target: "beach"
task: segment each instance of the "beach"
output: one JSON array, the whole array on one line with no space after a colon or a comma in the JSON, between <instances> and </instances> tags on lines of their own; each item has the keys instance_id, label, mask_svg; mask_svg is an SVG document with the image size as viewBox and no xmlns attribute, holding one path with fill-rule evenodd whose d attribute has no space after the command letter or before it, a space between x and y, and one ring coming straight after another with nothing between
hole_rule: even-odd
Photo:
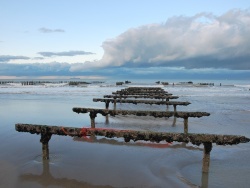
<instances>
[{"instance_id":1,"label":"beach","mask_svg":"<svg viewBox=\"0 0 250 188\"><path fill-rule=\"evenodd\" d=\"M99 82L86 85L80 87L67 85L63 83L35 85L5 84L0 85L0 139L1 143L0 148L0 187L199 187L203 186L214 187L248 187L250 182L249 176L250 170L250 143L228 146L221 146L213 145L210 158L210 168L207 178L202 172L203 145L197 146L190 144L174 142L170 144L164 142L156 143L131 141L127 143L122 139L100 137L84 138L73 138L69 136L63 136L53 135L49 142L50 157L49 161L42 161L42 146L40 142L40 135L16 132L15 123L24 123L73 127L90 127L90 118L88 114L77 114L72 111L72 107L105 108L105 103L99 102L93 102L93 98L100 98L115 91L130 87L161 87L166 91L180 97L174 101L187 101L192 104L185 106L178 106L176 111L198 111L211 113L209 117L189 118L189 133L196 133L240 135L250 138L250 83L246 81L216 81L214 85L200 86L171 84L167 85L159 85L152 81L132 81L132 83L116 86L115 81ZM163 118L128 116L119 115L114 117L110 116L108 123L103 115L98 114L95 119L97 128L127 129L149 131L183 132L183 119L178 118L173 126L174 117ZM133 110L166 110L166 105L157 105L117 103L116 109ZM173 107L169 106L167 110L172 111ZM114 104L110 104L111 109ZM205 81L209 83L214 81Z\"/></svg>"}]
</instances>

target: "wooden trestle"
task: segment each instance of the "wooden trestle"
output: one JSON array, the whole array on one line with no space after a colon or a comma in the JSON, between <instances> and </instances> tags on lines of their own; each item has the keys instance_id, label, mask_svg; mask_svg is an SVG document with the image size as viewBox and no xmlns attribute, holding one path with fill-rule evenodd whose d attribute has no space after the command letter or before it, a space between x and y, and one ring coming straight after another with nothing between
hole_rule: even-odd
<instances>
[{"instance_id":1,"label":"wooden trestle","mask_svg":"<svg viewBox=\"0 0 250 188\"><path fill-rule=\"evenodd\" d=\"M199 118L205 116L209 116L210 114L211 113L203 112L191 112L163 111L142 111L122 110L112 110L102 109L88 108L74 107L72 110L77 113L89 113L89 114L91 121L91 127L94 128L95 128L95 119L97 116L97 114L100 114L104 116L111 115L111 116L122 115L126 115L145 116L152 116L156 118L168 117L172 117L173 116L179 118L183 118L184 120L184 133L187 133L188 131L188 118L191 117L195 117Z\"/></svg>"},{"instance_id":2,"label":"wooden trestle","mask_svg":"<svg viewBox=\"0 0 250 188\"><path fill-rule=\"evenodd\" d=\"M210 154L213 142L218 145L231 145L249 142L250 139L243 136L233 135L202 134L188 133L188 117L195 117L199 118L203 116L209 116L211 113L203 112L188 112L176 111L176 106L181 104L185 106L191 104L188 102L168 101L171 99L175 99L179 98L165 91L161 88L153 87L131 87L113 93L113 95L106 95L103 97L109 99L93 99L94 102L106 102L106 109L85 108L79 107L74 107L72 110L77 113L89 113L91 121L91 128L83 128L69 127L26 124L16 124L15 127L18 132L28 132L32 134L41 134L40 142L42 143L43 157L44 160L49 159L49 148L48 143L52 135L60 135L76 137L94 136L92 135L103 136L109 138L117 137L118 138L123 137L125 142L129 142L131 140L136 141L141 140L154 142L158 143L162 141L165 141L169 143L174 141L177 142L191 143L195 145L204 144L202 172L209 172ZM95 117L99 114L107 117L109 115L113 116L120 115L152 116L156 118L168 117L183 118L184 120L184 133L171 133L147 131L123 130L100 128L95 128ZM162 104L174 106L174 111L141 111L108 109L110 101L115 104L116 102L123 103L129 103L136 104L141 103L153 105L154 104L160 105ZM137 98L160 99L167 101L145 100L122 100L129 98Z\"/></svg>"},{"instance_id":3,"label":"wooden trestle","mask_svg":"<svg viewBox=\"0 0 250 188\"><path fill-rule=\"evenodd\" d=\"M204 146L203 163L202 172L209 172L209 167L210 153L212 149L212 144L214 143L218 145L232 145L241 143L245 143L250 141L250 139L243 136L231 135L202 134L169 133L163 132L143 131L127 130L123 130L100 128L78 128L74 127L54 126L43 125L25 124L16 124L15 127L16 131L21 132L28 132L32 134L41 134L40 142L42 143L43 155L43 159L45 160L49 159L49 147L48 143L52 135L57 135L77 137L89 136L94 135L99 136L103 136L109 138L117 137L118 138L124 138L125 142L142 140L146 141L157 142L165 141L169 143L172 142L180 142L191 143L195 145L203 144Z\"/></svg>"},{"instance_id":4,"label":"wooden trestle","mask_svg":"<svg viewBox=\"0 0 250 188\"><path fill-rule=\"evenodd\" d=\"M135 104L135 105L143 103L143 104L147 104L154 105L152 104L159 105L173 105L174 107L174 111L176 111L176 106L179 105L186 106L192 103L187 102L173 101L167 101L151 100L136 100L122 99L118 99L102 98L95 98L94 97L93 102L104 102L105 104L106 109L109 109L109 104L110 102L114 104L114 111L116 108L116 103L128 103Z\"/></svg>"}]
</instances>

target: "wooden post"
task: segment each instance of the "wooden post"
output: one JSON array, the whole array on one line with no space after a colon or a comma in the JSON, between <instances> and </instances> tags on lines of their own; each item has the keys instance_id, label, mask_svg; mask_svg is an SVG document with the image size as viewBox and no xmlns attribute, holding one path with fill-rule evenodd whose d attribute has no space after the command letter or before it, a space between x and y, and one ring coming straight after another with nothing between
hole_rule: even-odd
<instances>
[{"instance_id":1,"label":"wooden post","mask_svg":"<svg viewBox=\"0 0 250 188\"><path fill-rule=\"evenodd\" d=\"M204 142L203 145L204 145L203 158L202 172L207 173L209 172L210 158L210 153L212 149L212 143L210 142Z\"/></svg>"},{"instance_id":2,"label":"wooden post","mask_svg":"<svg viewBox=\"0 0 250 188\"><path fill-rule=\"evenodd\" d=\"M109 124L109 115L107 113L106 117L105 124Z\"/></svg>"},{"instance_id":3,"label":"wooden post","mask_svg":"<svg viewBox=\"0 0 250 188\"><path fill-rule=\"evenodd\" d=\"M49 161L48 160L44 160L43 163L43 169L42 176L48 178L52 177L51 176L50 171Z\"/></svg>"},{"instance_id":4,"label":"wooden post","mask_svg":"<svg viewBox=\"0 0 250 188\"><path fill-rule=\"evenodd\" d=\"M174 118L172 126L174 127L176 125L176 121L177 117L175 115Z\"/></svg>"},{"instance_id":5,"label":"wooden post","mask_svg":"<svg viewBox=\"0 0 250 188\"><path fill-rule=\"evenodd\" d=\"M116 110L116 99L114 99L114 110Z\"/></svg>"},{"instance_id":6,"label":"wooden post","mask_svg":"<svg viewBox=\"0 0 250 188\"><path fill-rule=\"evenodd\" d=\"M90 115L91 123L91 128L95 128L95 119L97 115L95 114L97 113L91 112L90 111L89 117Z\"/></svg>"},{"instance_id":7,"label":"wooden post","mask_svg":"<svg viewBox=\"0 0 250 188\"><path fill-rule=\"evenodd\" d=\"M202 172L201 185L202 188L208 188L208 187L209 173L206 173Z\"/></svg>"},{"instance_id":8,"label":"wooden post","mask_svg":"<svg viewBox=\"0 0 250 188\"><path fill-rule=\"evenodd\" d=\"M188 117L185 117L184 120L184 133L188 133Z\"/></svg>"},{"instance_id":9,"label":"wooden post","mask_svg":"<svg viewBox=\"0 0 250 188\"><path fill-rule=\"evenodd\" d=\"M109 114L107 113L105 117L106 121L105 119L105 124L109 124ZM108 109L107 110L108 112Z\"/></svg>"},{"instance_id":10,"label":"wooden post","mask_svg":"<svg viewBox=\"0 0 250 188\"><path fill-rule=\"evenodd\" d=\"M174 105L174 112L176 112L176 106L178 106L174 104L173 107Z\"/></svg>"},{"instance_id":11,"label":"wooden post","mask_svg":"<svg viewBox=\"0 0 250 188\"><path fill-rule=\"evenodd\" d=\"M48 132L47 128L45 128L41 130L41 137L40 142L42 143L43 159L44 160L48 160L49 158L49 144L48 144L50 139L52 135L52 134Z\"/></svg>"},{"instance_id":12,"label":"wooden post","mask_svg":"<svg viewBox=\"0 0 250 188\"><path fill-rule=\"evenodd\" d=\"M109 108L109 105L110 101L106 101L105 104L106 110L110 109Z\"/></svg>"}]
</instances>

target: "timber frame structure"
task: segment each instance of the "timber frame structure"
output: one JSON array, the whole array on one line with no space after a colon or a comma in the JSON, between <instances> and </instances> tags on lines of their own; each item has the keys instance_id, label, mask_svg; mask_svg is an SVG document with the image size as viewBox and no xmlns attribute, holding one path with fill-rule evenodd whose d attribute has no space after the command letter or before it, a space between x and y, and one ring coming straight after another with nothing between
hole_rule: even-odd
<instances>
[{"instance_id":1,"label":"timber frame structure","mask_svg":"<svg viewBox=\"0 0 250 188\"><path fill-rule=\"evenodd\" d=\"M99 109L75 107L72 110L77 113L89 113L91 121L91 128L82 128L59 126L38 125L17 123L15 126L16 131L21 132L28 132L32 134L40 134L41 136L40 142L42 143L43 159L48 161L49 157L49 141L52 135L57 135L77 137L96 136L101 136L109 138L115 137L119 138L123 137L125 142L144 140L158 143L162 141L169 143L174 142L191 143L194 145L198 145L203 144L204 148L203 153L203 159L202 172L209 173L210 154L213 144L222 145L232 145L249 142L250 139L243 136L235 135L200 134L188 133L188 117L195 117L199 118L203 116L209 116L210 114L206 112L178 112L176 109L176 105L188 105L191 103L187 102L169 101L169 99L177 99L178 97L166 92L161 88L153 87L131 87L114 93L111 95L105 95L104 98L108 97L110 99L93 99L94 102L105 102L107 108L103 109ZM171 133L147 131L122 130L103 128L95 128L95 118L98 113L104 116L126 115L147 116L152 116L156 118L167 117L184 118L184 133ZM130 103L134 104L143 103L153 105L151 104L164 105L174 105L174 111L141 111L119 110L109 110L107 105L111 102ZM162 99L158 101L148 100L122 100L122 98L135 98ZM167 101L160 101L165 99Z\"/></svg>"}]
</instances>

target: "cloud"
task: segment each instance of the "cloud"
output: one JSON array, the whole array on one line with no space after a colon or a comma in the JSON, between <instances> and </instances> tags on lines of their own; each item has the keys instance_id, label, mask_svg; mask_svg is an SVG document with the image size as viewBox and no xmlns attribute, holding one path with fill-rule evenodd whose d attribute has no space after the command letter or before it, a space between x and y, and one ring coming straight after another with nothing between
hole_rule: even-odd
<instances>
[{"instance_id":1,"label":"cloud","mask_svg":"<svg viewBox=\"0 0 250 188\"><path fill-rule=\"evenodd\" d=\"M0 75L17 76L38 76L43 75L41 76L54 75L67 75L69 71L68 71L70 66L68 63L64 63L53 62L49 63L34 63L20 64L16 64L2 63L0 69Z\"/></svg>"},{"instance_id":2,"label":"cloud","mask_svg":"<svg viewBox=\"0 0 250 188\"><path fill-rule=\"evenodd\" d=\"M104 41L102 45L104 52L102 59L96 62L87 62L80 68L84 69L94 67L152 67L157 66L168 67L179 66L187 68L223 68L243 70L246 69L250 70L250 12L247 10L232 10L220 16L218 16L208 13L202 13L189 17L182 16L169 18L164 24L158 24L144 25L140 27L130 29L115 38L111 40Z\"/></svg>"},{"instance_id":3,"label":"cloud","mask_svg":"<svg viewBox=\"0 0 250 188\"><path fill-rule=\"evenodd\" d=\"M90 55L95 54L91 52L79 51L67 51L65 52L39 52L37 53L45 57L60 56L70 56L85 55Z\"/></svg>"},{"instance_id":4,"label":"cloud","mask_svg":"<svg viewBox=\"0 0 250 188\"><path fill-rule=\"evenodd\" d=\"M42 60L46 58L42 57L35 57L32 59L37 60Z\"/></svg>"},{"instance_id":5,"label":"cloud","mask_svg":"<svg viewBox=\"0 0 250 188\"><path fill-rule=\"evenodd\" d=\"M14 60L27 60L31 58L24 56L19 56L5 55L0 55L0 62L8 62Z\"/></svg>"},{"instance_id":6,"label":"cloud","mask_svg":"<svg viewBox=\"0 0 250 188\"><path fill-rule=\"evenodd\" d=\"M39 31L42 33L53 33L60 32L58 33L65 32L65 30L61 29L51 29L43 27L38 29L40 30Z\"/></svg>"},{"instance_id":7,"label":"cloud","mask_svg":"<svg viewBox=\"0 0 250 188\"><path fill-rule=\"evenodd\" d=\"M241 70L211 69L186 69L183 67L175 68L177 67L144 67L146 68L138 67L134 68L120 67L107 67L100 69L85 69L80 70L76 67L83 65L80 63L71 64L67 63L52 62L50 63L35 63L19 64L1 63L0 70L0 75L6 78L10 78L14 76L19 77L34 78L32 77L41 78L46 78L59 77L57 78L75 77L99 79L116 79L120 80L122 79L126 80L135 79L152 79L159 80L178 79L176 80L185 79L189 80L194 79L243 79L250 80L250 70Z\"/></svg>"}]
</instances>

